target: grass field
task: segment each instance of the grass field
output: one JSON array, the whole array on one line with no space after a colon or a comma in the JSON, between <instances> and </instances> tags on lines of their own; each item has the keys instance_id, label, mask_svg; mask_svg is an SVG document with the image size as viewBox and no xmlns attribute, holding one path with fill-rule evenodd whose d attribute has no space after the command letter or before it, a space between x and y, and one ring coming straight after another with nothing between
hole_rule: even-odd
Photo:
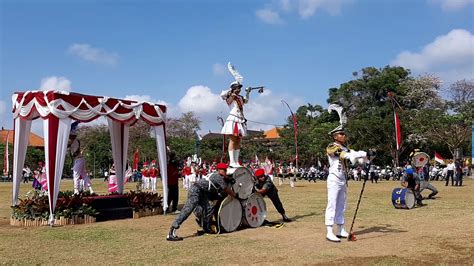
<instances>
[{"instance_id":1,"label":"grass field","mask_svg":"<svg viewBox=\"0 0 474 266\"><path fill-rule=\"evenodd\" d=\"M443 182L433 182L440 192L435 200L425 200L426 206L409 210L394 209L391 203L391 191L400 184L393 181L383 181L376 184L367 183L354 230L358 240L353 242L330 243L325 238L324 213L327 195L325 182L311 183L300 181L295 188L290 188L287 182L279 188L281 198L288 215L293 221L280 228L263 227L219 235L194 236L197 226L192 215L177 232L186 239L180 242L169 242L164 240L175 215L158 216L96 223L89 225L73 225L61 227L20 228L9 225L12 183L0 183L0 263L11 264L175 264L324 264L474 264L474 180L467 179L463 187L445 187ZM348 206L346 217L348 231L363 182L350 182ZM281 218L267 198L268 220L277 221ZM106 183L101 180L93 180L93 188L100 194L106 193ZM67 179L61 183L61 189L71 189L73 183ZM30 188L31 184L22 184L21 195L25 194ZM180 190L181 204L186 200L185 190ZM127 184L127 189L133 189L136 184Z\"/></svg>"}]
</instances>

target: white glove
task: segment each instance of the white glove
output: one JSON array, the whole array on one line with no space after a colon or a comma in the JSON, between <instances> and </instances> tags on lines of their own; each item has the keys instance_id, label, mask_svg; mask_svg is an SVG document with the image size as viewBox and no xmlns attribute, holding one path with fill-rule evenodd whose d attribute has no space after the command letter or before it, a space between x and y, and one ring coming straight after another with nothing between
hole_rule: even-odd
<instances>
[{"instance_id":1,"label":"white glove","mask_svg":"<svg viewBox=\"0 0 474 266\"><path fill-rule=\"evenodd\" d=\"M351 150L348 154L348 158L351 162L352 165L356 165L357 163L362 164L363 164L364 161L367 155L368 154L364 151L355 151Z\"/></svg>"}]
</instances>

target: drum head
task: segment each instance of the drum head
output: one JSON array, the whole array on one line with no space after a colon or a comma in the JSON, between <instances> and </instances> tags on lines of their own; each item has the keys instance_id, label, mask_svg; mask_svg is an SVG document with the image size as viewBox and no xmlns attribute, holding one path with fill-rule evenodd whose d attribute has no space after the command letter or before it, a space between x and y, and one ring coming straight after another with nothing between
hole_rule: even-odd
<instances>
[{"instance_id":1,"label":"drum head","mask_svg":"<svg viewBox=\"0 0 474 266\"><path fill-rule=\"evenodd\" d=\"M430 158L429 155L423 152L418 152L414 154L413 159L413 164L417 167L421 167L425 166L428 162Z\"/></svg>"},{"instance_id":2,"label":"drum head","mask_svg":"<svg viewBox=\"0 0 474 266\"><path fill-rule=\"evenodd\" d=\"M241 202L244 214L243 221L244 219L244 223L253 228L261 226L266 218L267 214L266 206L265 202L263 198L260 194L254 193L248 199Z\"/></svg>"},{"instance_id":3,"label":"drum head","mask_svg":"<svg viewBox=\"0 0 474 266\"><path fill-rule=\"evenodd\" d=\"M223 200L220 206L218 214L219 222L219 226L227 232L231 232L236 230L239 226L241 224L242 210L239 200L233 198L229 196Z\"/></svg>"},{"instance_id":4,"label":"drum head","mask_svg":"<svg viewBox=\"0 0 474 266\"><path fill-rule=\"evenodd\" d=\"M239 194L239 198L243 199L247 199L251 195L256 181L250 170L244 167L239 167L234 171L233 176L236 182L232 185L234 192Z\"/></svg>"},{"instance_id":5,"label":"drum head","mask_svg":"<svg viewBox=\"0 0 474 266\"><path fill-rule=\"evenodd\" d=\"M407 208L410 209L414 208L415 204L415 197L414 193L410 190L407 190L405 196L405 203Z\"/></svg>"}]
</instances>

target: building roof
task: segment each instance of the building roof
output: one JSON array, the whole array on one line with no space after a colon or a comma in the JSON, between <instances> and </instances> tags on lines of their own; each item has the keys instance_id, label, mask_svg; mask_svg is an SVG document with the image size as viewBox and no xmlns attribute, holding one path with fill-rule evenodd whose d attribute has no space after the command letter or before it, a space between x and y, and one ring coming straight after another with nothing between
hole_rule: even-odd
<instances>
[{"instance_id":1,"label":"building roof","mask_svg":"<svg viewBox=\"0 0 474 266\"><path fill-rule=\"evenodd\" d=\"M279 128L275 127L276 128L273 128L264 132L264 135L266 139L276 139L280 138L279 131L278 133Z\"/></svg>"},{"instance_id":2,"label":"building roof","mask_svg":"<svg viewBox=\"0 0 474 266\"><path fill-rule=\"evenodd\" d=\"M44 147L44 142L43 138L42 138L37 135L33 133L30 133L29 138L28 144L29 146L38 147ZM4 144L7 136L8 134L8 143L13 144L14 138L14 131L12 130L7 130L2 128L0 131L0 143Z\"/></svg>"}]
</instances>

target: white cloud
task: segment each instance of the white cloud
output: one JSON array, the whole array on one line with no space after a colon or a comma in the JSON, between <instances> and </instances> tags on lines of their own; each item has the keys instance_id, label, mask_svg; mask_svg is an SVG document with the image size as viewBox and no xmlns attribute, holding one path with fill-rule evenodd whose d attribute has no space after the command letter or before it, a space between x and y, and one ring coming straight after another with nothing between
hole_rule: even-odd
<instances>
[{"instance_id":1,"label":"white cloud","mask_svg":"<svg viewBox=\"0 0 474 266\"><path fill-rule=\"evenodd\" d=\"M40 90L44 90L42 91L49 90L70 91L71 91L72 87L71 86L71 81L69 81L66 77L62 77L52 76L51 77L47 77L42 79L41 81Z\"/></svg>"},{"instance_id":2,"label":"white cloud","mask_svg":"<svg viewBox=\"0 0 474 266\"><path fill-rule=\"evenodd\" d=\"M313 16L317 12L321 10L326 12L333 16L340 14L343 5L354 2L354 0L279 0L277 1L272 1L266 4L265 8L256 11L256 16L261 20L266 23L271 24L280 24L284 23L284 19L281 17L281 13L285 13L290 14L297 11L299 17L306 19Z\"/></svg>"},{"instance_id":3,"label":"white cloud","mask_svg":"<svg viewBox=\"0 0 474 266\"><path fill-rule=\"evenodd\" d=\"M438 74L446 81L451 81L464 78L470 79L474 77L474 65L473 61L474 55L474 35L468 31L463 29L454 29L447 34L439 36L432 42L423 47L420 52L403 51L390 63L393 65L399 65L411 69L414 73L430 72L434 72Z\"/></svg>"},{"instance_id":4,"label":"white cloud","mask_svg":"<svg viewBox=\"0 0 474 266\"><path fill-rule=\"evenodd\" d=\"M474 4L474 0L428 0L433 3L438 4L441 6L442 10L447 11L455 11L460 10L470 5Z\"/></svg>"},{"instance_id":5,"label":"white cloud","mask_svg":"<svg viewBox=\"0 0 474 266\"><path fill-rule=\"evenodd\" d=\"M223 101L219 95L212 93L210 88L202 85L198 85L189 88L185 95L181 99L178 104L178 107L184 112L192 111L198 114L203 114L216 113L216 110L221 109L225 106Z\"/></svg>"},{"instance_id":6,"label":"white cloud","mask_svg":"<svg viewBox=\"0 0 474 266\"><path fill-rule=\"evenodd\" d=\"M93 47L88 44L79 44L75 43L70 46L68 50L68 53L72 54L86 61L106 65L114 66L118 63L119 55L115 53L110 53L102 49Z\"/></svg>"},{"instance_id":7,"label":"white cloud","mask_svg":"<svg viewBox=\"0 0 474 266\"><path fill-rule=\"evenodd\" d=\"M225 74L227 70L227 67L224 65L219 63L215 63L213 66L213 71L214 75L220 76Z\"/></svg>"},{"instance_id":8,"label":"white cloud","mask_svg":"<svg viewBox=\"0 0 474 266\"><path fill-rule=\"evenodd\" d=\"M270 24L283 24L284 22L281 18L278 12L273 11L265 8L266 9L261 9L256 11L255 14L257 17L258 18L265 23Z\"/></svg>"}]
</instances>

